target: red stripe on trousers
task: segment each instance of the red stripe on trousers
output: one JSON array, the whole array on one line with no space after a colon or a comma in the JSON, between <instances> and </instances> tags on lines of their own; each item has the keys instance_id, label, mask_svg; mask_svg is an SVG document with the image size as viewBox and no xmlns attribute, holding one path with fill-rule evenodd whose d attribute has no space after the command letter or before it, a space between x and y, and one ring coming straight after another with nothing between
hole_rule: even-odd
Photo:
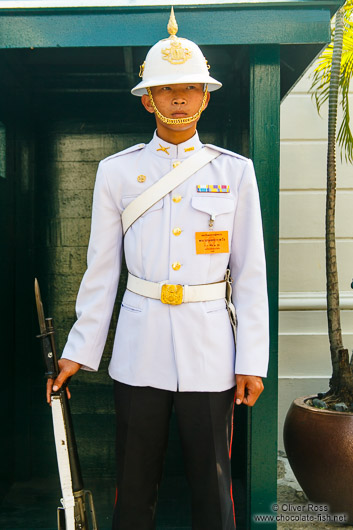
<instances>
[{"instance_id":1,"label":"red stripe on trousers","mask_svg":"<svg viewBox=\"0 0 353 530\"><path fill-rule=\"evenodd\" d=\"M234 398L232 412L231 434L231 435L229 451L229 459L231 459L232 447L233 438L234 424L234 411L236 396L236 391L235 389ZM231 479L230 490L230 495L232 503L233 513L234 522L234 526L236 529L236 525L235 510L233 496L232 485L232 481Z\"/></svg>"}]
</instances>

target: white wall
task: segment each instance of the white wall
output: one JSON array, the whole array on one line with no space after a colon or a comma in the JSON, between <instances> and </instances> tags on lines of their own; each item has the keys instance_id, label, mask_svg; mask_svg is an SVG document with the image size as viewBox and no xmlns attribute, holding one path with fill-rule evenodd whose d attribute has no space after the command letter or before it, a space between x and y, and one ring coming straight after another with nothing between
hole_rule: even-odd
<instances>
[{"instance_id":1,"label":"white wall","mask_svg":"<svg viewBox=\"0 0 353 530\"><path fill-rule=\"evenodd\" d=\"M281 105L280 235L279 366L279 448L283 449L282 433L284 418L292 400L296 397L327 390L331 369L326 317L325 243L324 239L325 213L327 127L327 108L318 116L315 104L308 92L311 83L308 74L296 86ZM342 312L341 316L345 347L352 351L353 347L353 291L350 286L353 276L353 166L341 162L337 149L338 158L337 181L337 203L336 220L337 254Z\"/></svg>"}]
</instances>

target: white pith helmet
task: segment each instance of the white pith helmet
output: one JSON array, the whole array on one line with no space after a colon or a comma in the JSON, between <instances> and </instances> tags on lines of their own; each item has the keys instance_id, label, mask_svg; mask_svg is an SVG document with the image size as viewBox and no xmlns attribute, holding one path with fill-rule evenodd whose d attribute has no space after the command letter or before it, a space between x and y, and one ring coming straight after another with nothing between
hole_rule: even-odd
<instances>
[{"instance_id":1,"label":"white pith helmet","mask_svg":"<svg viewBox=\"0 0 353 530\"><path fill-rule=\"evenodd\" d=\"M162 85L189 83L202 83L208 85L208 91L214 91L222 87L222 83L213 78L209 74L209 66L199 47L193 42L187 39L181 38L176 36L178 28L172 7L168 26L167 26L170 37L159 41L149 50L144 63L141 65L139 75L143 80L130 91L134 96L141 96L148 93L146 88Z\"/></svg>"}]
</instances>

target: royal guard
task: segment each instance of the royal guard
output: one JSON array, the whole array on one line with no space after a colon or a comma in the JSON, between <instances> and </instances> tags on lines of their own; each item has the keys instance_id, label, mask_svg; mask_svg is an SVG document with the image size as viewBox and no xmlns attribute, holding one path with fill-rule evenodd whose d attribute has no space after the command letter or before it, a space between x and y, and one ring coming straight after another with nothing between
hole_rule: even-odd
<instances>
[{"instance_id":1,"label":"royal guard","mask_svg":"<svg viewBox=\"0 0 353 530\"><path fill-rule=\"evenodd\" d=\"M158 42L151 48L140 70L141 81L131 92L139 97L146 111L155 115L156 130L149 144L138 144L100 161L95 185L87 268L77 298L77 320L70 333L59 364L59 377L48 382L48 396L80 369L97 371L103 351L118 287L123 248L129 274L118 322L109 373L114 381L117 427L117 496L113 520L114 530L151 530L155 528L157 497L166 449L171 410L175 409L188 479L192 494L192 530L234 530L235 525L230 462L234 403L253 406L263 389L262 377L266 376L268 360L268 310L265 262L260 205L253 164L249 159L219 147L202 144L196 130L198 120L209 104L211 92L222 87L221 83L210 76L207 62L200 49L194 42L177 36L178 28L172 11L168 27L169 37Z\"/></svg>"}]
</instances>

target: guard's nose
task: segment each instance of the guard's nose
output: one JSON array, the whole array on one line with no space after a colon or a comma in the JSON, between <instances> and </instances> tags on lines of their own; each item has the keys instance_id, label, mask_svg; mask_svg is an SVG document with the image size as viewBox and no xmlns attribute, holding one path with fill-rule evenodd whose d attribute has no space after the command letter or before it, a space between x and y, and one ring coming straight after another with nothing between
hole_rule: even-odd
<instances>
[{"instance_id":1,"label":"guard's nose","mask_svg":"<svg viewBox=\"0 0 353 530\"><path fill-rule=\"evenodd\" d=\"M181 96L176 96L173 100L173 104L176 105L182 105L186 103L185 98L184 98Z\"/></svg>"}]
</instances>

